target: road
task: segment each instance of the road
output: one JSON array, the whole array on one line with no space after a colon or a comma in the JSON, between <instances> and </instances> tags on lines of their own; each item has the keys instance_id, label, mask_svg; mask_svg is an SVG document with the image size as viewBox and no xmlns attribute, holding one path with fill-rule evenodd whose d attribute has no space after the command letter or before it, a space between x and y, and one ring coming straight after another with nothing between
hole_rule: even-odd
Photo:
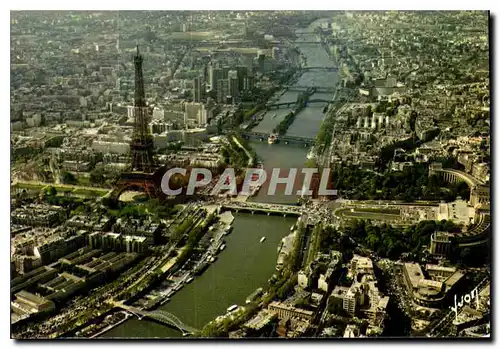
<instances>
[{"instance_id":1,"label":"road","mask_svg":"<svg viewBox=\"0 0 500 349\"><path fill-rule=\"evenodd\" d=\"M57 190L57 187L72 189L74 190L77 189L92 191L102 191L106 193L113 189L108 188L82 186L78 185L64 184L48 183L37 181L30 181L18 180L16 177L11 184L11 186L14 186L18 184L23 184L40 186L40 189L51 186L55 187Z\"/></svg>"},{"instance_id":2,"label":"road","mask_svg":"<svg viewBox=\"0 0 500 349\"><path fill-rule=\"evenodd\" d=\"M232 136L233 141L244 151L248 158L248 167L251 168L253 164L254 160L252 156L249 152L239 141L235 136Z\"/></svg>"}]
</instances>

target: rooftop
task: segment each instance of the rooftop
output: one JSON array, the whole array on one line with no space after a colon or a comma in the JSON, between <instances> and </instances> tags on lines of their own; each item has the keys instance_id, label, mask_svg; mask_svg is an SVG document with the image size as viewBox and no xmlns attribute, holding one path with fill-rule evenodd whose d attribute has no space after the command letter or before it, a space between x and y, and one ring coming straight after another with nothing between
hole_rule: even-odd
<instances>
[{"instance_id":1,"label":"rooftop","mask_svg":"<svg viewBox=\"0 0 500 349\"><path fill-rule=\"evenodd\" d=\"M419 281L424 278L424 277L423 273L419 264L415 263L406 263L405 262L404 267L409 278L412 286L412 288L418 288Z\"/></svg>"}]
</instances>

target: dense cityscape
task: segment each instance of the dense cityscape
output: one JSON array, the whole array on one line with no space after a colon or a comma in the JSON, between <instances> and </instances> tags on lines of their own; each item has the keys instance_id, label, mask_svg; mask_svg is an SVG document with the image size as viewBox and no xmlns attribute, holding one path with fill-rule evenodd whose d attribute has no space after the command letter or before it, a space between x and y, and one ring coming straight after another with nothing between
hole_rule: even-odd
<instances>
[{"instance_id":1,"label":"dense cityscape","mask_svg":"<svg viewBox=\"0 0 500 349\"><path fill-rule=\"evenodd\" d=\"M490 338L491 226L490 195L490 16L483 11L11 11L10 21L11 267L10 298L12 339L99 338L374 338ZM307 185L296 187L269 178L261 183L247 172L252 169L306 182L308 170L316 170ZM234 191L225 176L230 171L235 176ZM178 196L165 191L165 186L180 191ZM173 169L183 172L162 180Z\"/></svg>"}]
</instances>

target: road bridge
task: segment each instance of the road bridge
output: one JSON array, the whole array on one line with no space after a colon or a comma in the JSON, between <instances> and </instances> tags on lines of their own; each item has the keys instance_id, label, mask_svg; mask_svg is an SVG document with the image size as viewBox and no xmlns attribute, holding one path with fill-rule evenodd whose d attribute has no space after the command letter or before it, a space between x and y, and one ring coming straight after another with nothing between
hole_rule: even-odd
<instances>
[{"instance_id":1,"label":"road bridge","mask_svg":"<svg viewBox=\"0 0 500 349\"><path fill-rule=\"evenodd\" d=\"M142 318L146 317L175 328L182 332L184 336L185 335L192 334L198 331L198 330L184 323L178 318L173 314L162 310L146 311L132 306L126 305L122 302L111 302L115 307L120 308L136 316L141 320Z\"/></svg>"},{"instance_id":2,"label":"road bridge","mask_svg":"<svg viewBox=\"0 0 500 349\"><path fill-rule=\"evenodd\" d=\"M281 204L269 204L250 202L240 202L233 201L222 204L222 209L240 212L258 213L270 215L295 216L302 216L304 209L302 206L289 205Z\"/></svg>"},{"instance_id":3,"label":"road bridge","mask_svg":"<svg viewBox=\"0 0 500 349\"><path fill-rule=\"evenodd\" d=\"M274 103L266 106L268 109L278 109L281 107L290 107L296 105L297 102L291 102ZM332 104L335 102L331 100L319 99L311 99L306 102L306 106L312 103L319 103L327 104Z\"/></svg>"},{"instance_id":4,"label":"road bridge","mask_svg":"<svg viewBox=\"0 0 500 349\"><path fill-rule=\"evenodd\" d=\"M293 136L285 135L281 135L283 136L279 136L278 141L285 144L299 144L308 147L314 144L315 140L312 138ZM242 132L241 135L244 139L251 140L257 140L262 141L267 140L270 134L257 132L248 131L246 132Z\"/></svg>"},{"instance_id":5,"label":"road bridge","mask_svg":"<svg viewBox=\"0 0 500 349\"><path fill-rule=\"evenodd\" d=\"M303 71L321 71L336 72L338 71L338 67L325 67L313 66L311 67L301 67L300 70Z\"/></svg>"},{"instance_id":6,"label":"road bridge","mask_svg":"<svg viewBox=\"0 0 500 349\"><path fill-rule=\"evenodd\" d=\"M314 88L314 92L317 93L335 93L337 89L337 87L322 86L308 86L296 85L293 85L289 86L285 86L288 92L307 92L308 89Z\"/></svg>"}]
</instances>

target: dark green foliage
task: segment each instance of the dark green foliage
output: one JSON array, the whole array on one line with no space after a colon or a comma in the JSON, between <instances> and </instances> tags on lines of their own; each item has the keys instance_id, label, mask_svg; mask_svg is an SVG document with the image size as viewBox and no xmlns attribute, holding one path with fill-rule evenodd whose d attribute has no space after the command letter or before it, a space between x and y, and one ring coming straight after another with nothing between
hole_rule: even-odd
<instances>
[{"instance_id":1,"label":"dark green foliage","mask_svg":"<svg viewBox=\"0 0 500 349\"><path fill-rule=\"evenodd\" d=\"M380 152L377 165L382 168L385 168L389 161L393 159L395 149L401 148L406 151L412 150L416 148L419 144L419 139L412 137L402 141L395 142L382 148Z\"/></svg>"},{"instance_id":2,"label":"dark green foliage","mask_svg":"<svg viewBox=\"0 0 500 349\"><path fill-rule=\"evenodd\" d=\"M273 130L274 133L279 133L277 134L281 135L285 134L288 128L293 122L295 118L295 113L293 112L289 112L285 117Z\"/></svg>"},{"instance_id":3,"label":"dark green foliage","mask_svg":"<svg viewBox=\"0 0 500 349\"><path fill-rule=\"evenodd\" d=\"M403 253L408 253L416 258L409 258L419 260L421 257L423 246L429 246L431 234L437 231L457 232L461 229L451 221L422 221L415 225L409 226L403 230L384 224L377 226L371 224L371 222L363 220L353 220L349 226L345 228L344 233L361 245L374 251L381 257L395 259L400 258Z\"/></svg>"},{"instance_id":4,"label":"dark green foliage","mask_svg":"<svg viewBox=\"0 0 500 349\"><path fill-rule=\"evenodd\" d=\"M340 191L341 196L347 198L363 200L404 200L409 202L417 200L440 200L453 201L456 197L461 196L464 201L468 199L470 194L468 186L463 182L452 184L447 182L443 179L437 176L428 176L428 164L415 164L411 167L406 168L402 171L389 172L382 175L374 175L373 172L362 170L356 167L336 166L332 172L332 187Z\"/></svg>"},{"instance_id":5,"label":"dark green foliage","mask_svg":"<svg viewBox=\"0 0 500 349\"><path fill-rule=\"evenodd\" d=\"M51 196L55 196L57 195L57 191L53 186L49 186L46 191L47 195Z\"/></svg>"},{"instance_id":6,"label":"dark green foliage","mask_svg":"<svg viewBox=\"0 0 500 349\"><path fill-rule=\"evenodd\" d=\"M64 184L76 184L77 182L77 180L74 175L70 172L65 171L65 172L62 173L62 180Z\"/></svg>"}]
</instances>

